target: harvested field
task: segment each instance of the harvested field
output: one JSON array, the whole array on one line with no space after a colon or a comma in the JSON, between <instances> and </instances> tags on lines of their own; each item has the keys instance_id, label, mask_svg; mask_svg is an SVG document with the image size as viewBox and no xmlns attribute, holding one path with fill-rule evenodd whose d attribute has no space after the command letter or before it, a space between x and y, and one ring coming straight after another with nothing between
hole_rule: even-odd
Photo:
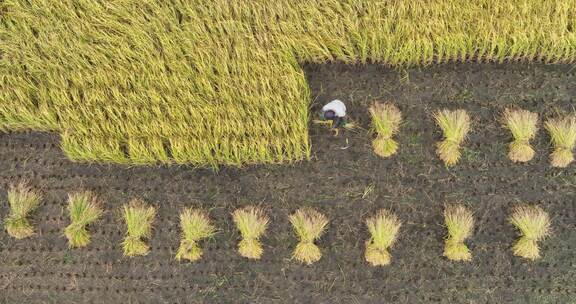
<instances>
[{"instance_id":1,"label":"harvested field","mask_svg":"<svg viewBox=\"0 0 576 304\"><path fill-rule=\"evenodd\" d=\"M401 143L397 156L382 160L372 152L371 139L363 130L345 132L335 139L326 129L311 125L312 161L288 166L255 166L243 169L223 168L217 172L183 166L137 167L98 164L90 165L71 163L61 151L57 134L28 132L0 134L0 186L27 177L44 192L46 198L33 218L39 235L19 242L0 232L0 303L383 303L574 303L576 274L574 254L576 213L574 165L564 169L549 167L549 136L541 129L532 143L537 155L528 164L513 164L507 157L510 135L498 119L505 106L517 105L545 117L573 111L576 93L576 71L568 66L520 65L451 65L396 71L377 66L355 66L333 65L305 67L315 101L313 111L335 96L348 102L352 117L364 128L369 128L368 106L373 99L393 100L403 112L405 122L395 138ZM516 202L534 202L551 215L553 234L541 243L542 259L533 262L514 257L510 249L518 234L506 219L510 209ZM159 208L149 256L129 259L122 257L121 206L135 196ZM88 188L101 196L106 211L103 220L91 227L92 243L86 248L69 250L62 230L68 223L66 193ZM473 122L461 163L448 170L436 156L434 144L441 136L430 114L439 107L466 108ZM325 235L317 242L323 253L321 261L306 267L289 259L297 242L287 217L302 206L313 206L331 219ZM201 243L205 254L198 263L176 262L173 257L179 245L179 214L184 206L205 207L219 230L215 238ZM390 250L393 259L388 267L374 268L364 261L364 240L369 236L363 221L380 208L390 208L403 222L396 245ZM467 242L473 256L469 263L450 262L442 256L444 244L443 202L459 200L473 210L477 226ZM265 249L261 261L249 261L236 254L239 235L229 214L238 207L250 204L261 205L270 218L269 230L261 240ZM0 192L2 218L7 214L6 191Z\"/></svg>"},{"instance_id":2,"label":"harvested field","mask_svg":"<svg viewBox=\"0 0 576 304\"><path fill-rule=\"evenodd\" d=\"M203 166L234 165L289 162L311 158L308 127L310 94L301 64L330 62L361 63L374 62L393 66L424 65L454 61L504 62L510 61L571 63L576 59L576 0L516 0L503 2L499 0L370 1L366 0L321 0L312 5L310 1L266 0L168 1L164 0L92 1L81 0L53 2L45 1L5 0L0 3L0 130L31 129L41 131L57 131L62 137L62 147L67 156L76 160L136 164L176 163Z\"/></svg>"}]
</instances>

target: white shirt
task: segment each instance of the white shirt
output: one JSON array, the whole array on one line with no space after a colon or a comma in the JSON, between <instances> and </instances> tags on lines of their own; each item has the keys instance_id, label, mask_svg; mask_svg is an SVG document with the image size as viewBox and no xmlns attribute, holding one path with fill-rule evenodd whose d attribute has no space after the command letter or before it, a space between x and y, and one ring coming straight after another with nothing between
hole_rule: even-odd
<instances>
[{"instance_id":1,"label":"white shirt","mask_svg":"<svg viewBox=\"0 0 576 304\"><path fill-rule=\"evenodd\" d=\"M336 99L323 106L322 111L325 112L329 110L335 111L334 112L337 117L345 117L346 115L346 108L345 104L341 101L337 99Z\"/></svg>"}]
</instances>

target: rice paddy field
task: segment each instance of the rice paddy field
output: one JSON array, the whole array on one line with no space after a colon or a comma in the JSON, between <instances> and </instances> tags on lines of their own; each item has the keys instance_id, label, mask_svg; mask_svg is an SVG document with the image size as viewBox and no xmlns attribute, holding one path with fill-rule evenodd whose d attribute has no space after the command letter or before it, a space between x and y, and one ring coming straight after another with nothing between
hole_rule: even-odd
<instances>
[{"instance_id":1,"label":"rice paddy field","mask_svg":"<svg viewBox=\"0 0 576 304\"><path fill-rule=\"evenodd\" d=\"M359 0L323 0L312 3L302 0L202 1L198 0L48 1L4 0L0 4L0 129L50 131L60 134L62 150L73 160L95 162L101 161L125 164L150 164L169 163L211 166L291 162L310 159L311 151L308 124L311 96L301 64L334 62L353 63L377 63L392 66L409 66L456 61L494 62L513 61L559 63L573 63L576 57L576 0L516 0L503 2L498 0L371 1Z\"/></svg>"},{"instance_id":2,"label":"rice paddy field","mask_svg":"<svg viewBox=\"0 0 576 304\"><path fill-rule=\"evenodd\" d=\"M52 1L0 0L0 219L0 303L572 303L576 303L576 186L573 149L576 144L576 0L484 0L378 1L356 0L238 0ZM326 126L315 123L322 106L335 98L346 102L350 124L335 137Z\"/></svg>"},{"instance_id":3,"label":"rice paddy field","mask_svg":"<svg viewBox=\"0 0 576 304\"><path fill-rule=\"evenodd\" d=\"M310 109L315 112L326 102L336 97L346 101L357 128L334 137L324 126L309 124L310 161L289 165L259 165L242 168L199 169L192 166L130 166L110 164L85 164L70 161L59 147L59 134L33 131L0 133L0 216L7 216L6 190L12 182L26 179L44 195L39 208L29 216L37 235L21 240L12 239L3 229L0 234L0 303L471 303L576 303L574 246L576 242L575 167L557 168L550 167L550 138L542 127L531 142L536 154L530 162L515 163L508 159L510 136L500 117L506 108L516 106L539 114L541 120L572 112L576 93L576 72L571 65L509 64L448 64L398 70L376 65L307 65L303 66L313 101ZM539 242L541 259L533 261L514 256L511 248L519 235L507 218L513 206L519 202L535 203L551 216L551 236ZM432 114L440 108L464 108L470 116L470 130L459 163L449 168L437 157L435 143L443 138ZM99 196L104 215L88 228L93 238L87 247L70 249L63 230L70 224L67 208L68 193L89 189ZM315 242L323 254L320 260L308 266L290 258L298 241L288 217L302 207L312 207L329 219L324 235ZM369 108L374 100L391 101L402 111L403 123L394 137L399 144L397 154L389 158L378 157L372 150L372 138L367 133L371 123ZM382 208L392 211L402 223L396 242L389 250L390 265L374 267L364 259L365 242L370 235L364 221ZM146 241L150 248L147 256L127 257L123 255L124 228L122 206L135 198L156 209L154 228ZM183 208L200 207L207 211L217 233L201 242L203 257L195 262L174 260L181 241L179 215ZM474 214L474 231L465 242L471 253L470 261L450 261L443 255L446 232L443 215L446 202L460 202ZM263 252L260 260L250 260L238 254L239 233L231 216L236 209L250 205L260 206L268 218L268 230L259 238Z\"/></svg>"}]
</instances>

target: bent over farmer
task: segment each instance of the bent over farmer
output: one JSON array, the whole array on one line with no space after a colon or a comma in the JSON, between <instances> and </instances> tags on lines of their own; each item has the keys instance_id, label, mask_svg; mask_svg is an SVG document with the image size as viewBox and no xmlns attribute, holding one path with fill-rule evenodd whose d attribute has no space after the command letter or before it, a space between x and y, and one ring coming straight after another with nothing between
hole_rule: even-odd
<instances>
[{"instance_id":1,"label":"bent over farmer","mask_svg":"<svg viewBox=\"0 0 576 304\"><path fill-rule=\"evenodd\" d=\"M335 99L323 106L322 111L320 114L321 119L325 121L332 121L331 127L334 131L336 136L338 135L340 127L344 127L346 124L346 108L345 104L341 101L337 99Z\"/></svg>"}]
</instances>

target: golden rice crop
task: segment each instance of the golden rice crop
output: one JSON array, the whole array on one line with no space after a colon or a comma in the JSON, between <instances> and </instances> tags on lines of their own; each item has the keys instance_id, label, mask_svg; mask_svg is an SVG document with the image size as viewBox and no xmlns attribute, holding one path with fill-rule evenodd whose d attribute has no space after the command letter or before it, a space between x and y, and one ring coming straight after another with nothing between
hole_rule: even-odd
<instances>
[{"instance_id":1,"label":"golden rice crop","mask_svg":"<svg viewBox=\"0 0 576 304\"><path fill-rule=\"evenodd\" d=\"M538 259L540 256L538 242L550 234L550 220L548 215L544 210L537 206L526 205L522 205L514 208L508 220L520 231L521 235L520 239L514 244L513 249L514 255L533 260Z\"/></svg>"},{"instance_id":2,"label":"golden rice crop","mask_svg":"<svg viewBox=\"0 0 576 304\"><path fill-rule=\"evenodd\" d=\"M566 167L574 160L573 151L574 147L576 144L576 115L558 119L552 119L545 122L545 127L550 135L554 150L550 156L552 167Z\"/></svg>"},{"instance_id":3,"label":"golden rice crop","mask_svg":"<svg viewBox=\"0 0 576 304\"><path fill-rule=\"evenodd\" d=\"M202 249L197 243L202 239L213 236L217 230L210 222L210 220L206 212L202 210L186 208L180 215L180 225L182 232L182 234L180 246L176 254L175 259L178 260L186 259L190 261L196 261L200 259L203 253Z\"/></svg>"},{"instance_id":4,"label":"golden rice crop","mask_svg":"<svg viewBox=\"0 0 576 304\"><path fill-rule=\"evenodd\" d=\"M156 209L152 206L147 206L140 200L134 199L127 204L123 206L123 216L127 230L125 238L122 244L124 252L124 255L129 257L141 255L147 255L149 251L149 246L142 239L151 237L152 227L156 213Z\"/></svg>"},{"instance_id":5,"label":"golden rice crop","mask_svg":"<svg viewBox=\"0 0 576 304\"><path fill-rule=\"evenodd\" d=\"M466 111L460 109L455 111L445 110L437 111L434 115L436 122L443 132L444 139L437 144L437 149L436 151L438 155L444 162L446 166L454 166L459 160L461 155L460 146L465 139L470 129L470 120Z\"/></svg>"},{"instance_id":6,"label":"golden rice crop","mask_svg":"<svg viewBox=\"0 0 576 304\"><path fill-rule=\"evenodd\" d=\"M296 234L300 240L295 249L293 254L293 258L308 265L318 261L321 257L321 252L319 247L313 242L321 237L328 223L326 216L311 208L301 208L289 217L290 221Z\"/></svg>"},{"instance_id":7,"label":"golden rice crop","mask_svg":"<svg viewBox=\"0 0 576 304\"><path fill-rule=\"evenodd\" d=\"M30 129L59 132L62 137L62 149L73 160L144 164L164 162L203 165L274 163L310 158L308 127L310 94L301 64L337 61L348 63L381 63L391 65L423 65L453 61L501 62L507 60L550 62L574 62L576 57L576 14L576 0L509 0L504 4L499 0L433 0L421 5L406 1L336 0L287 0L139 1L42 1L6 0L1 2L0 43L0 130Z\"/></svg>"},{"instance_id":8,"label":"golden rice crop","mask_svg":"<svg viewBox=\"0 0 576 304\"><path fill-rule=\"evenodd\" d=\"M398 149L398 143L392 138L399 130L400 124L402 121L402 116L400 111L393 103L384 103L374 102L369 110L372 118L372 127L377 136L372 143L373 149L376 154L382 157L388 157L394 155Z\"/></svg>"},{"instance_id":9,"label":"golden rice crop","mask_svg":"<svg viewBox=\"0 0 576 304\"><path fill-rule=\"evenodd\" d=\"M366 245L365 258L367 262L374 266L381 266L390 264L391 258L388 250L396 241L398 232L401 226L401 221L392 213L387 210L382 209L373 217L366 220L366 224L371 236L369 240L367 240Z\"/></svg>"},{"instance_id":10,"label":"golden rice crop","mask_svg":"<svg viewBox=\"0 0 576 304\"><path fill-rule=\"evenodd\" d=\"M82 247L86 246L90 243L91 237L86 227L99 219L103 212L98 203L95 195L89 191L83 191L85 192L80 192L69 194L68 201L68 209L71 222L65 229L64 233L69 243L69 247Z\"/></svg>"},{"instance_id":11,"label":"golden rice crop","mask_svg":"<svg viewBox=\"0 0 576 304\"><path fill-rule=\"evenodd\" d=\"M444 214L445 224L448 231L448 237L445 242L444 256L451 260L458 261L467 261L471 260L472 256L468 247L464 244L464 240L469 237L473 233L474 219L472 213L464 206L459 204L457 205L448 205L445 207Z\"/></svg>"},{"instance_id":12,"label":"golden rice crop","mask_svg":"<svg viewBox=\"0 0 576 304\"><path fill-rule=\"evenodd\" d=\"M268 218L261 209L253 206L248 206L234 211L233 216L233 220L241 234L242 238L238 245L238 250L240 255L250 259L260 259L263 252L263 249L259 239L266 231L268 224Z\"/></svg>"},{"instance_id":13,"label":"golden rice crop","mask_svg":"<svg viewBox=\"0 0 576 304\"><path fill-rule=\"evenodd\" d=\"M29 186L26 182L19 182L19 183L11 185L8 191L8 202L10 210L8 217L4 221L4 227L9 235L17 239L22 239L34 235L34 229L27 217L39 206L41 199L40 194Z\"/></svg>"},{"instance_id":14,"label":"golden rice crop","mask_svg":"<svg viewBox=\"0 0 576 304\"><path fill-rule=\"evenodd\" d=\"M534 157L535 152L529 141L534 138L538 129L537 125L538 121L538 114L525 110L512 110L506 109L504 116L504 120L507 127L510 131L514 139L509 145L510 149L508 155L511 160L515 162L526 162L530 160Z\"/></svg>"}]
</instances>

